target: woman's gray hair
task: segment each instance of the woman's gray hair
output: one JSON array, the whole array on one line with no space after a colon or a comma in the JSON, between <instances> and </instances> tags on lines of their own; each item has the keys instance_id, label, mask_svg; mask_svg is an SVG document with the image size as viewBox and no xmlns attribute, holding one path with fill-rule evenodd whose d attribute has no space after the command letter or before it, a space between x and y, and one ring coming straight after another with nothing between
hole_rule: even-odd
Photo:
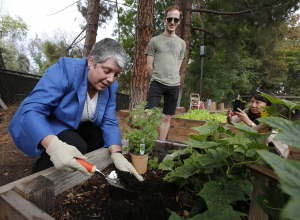
<instances>
[{"instance_id":1,"label":"woman's gray hair","mask_svg":"<svg viewBox=\"0 0 300 220\"><path fill-rule=\"evenodd\" d=\"M127 58L126 53L124 49L121 45L121 44L114 40L110 38L106 38L101 40L95 44L90 52L89 57L93 55L93 67L95 67L97 63L101 63L112 57L115 59L118 64L122 69L122 70L126 69L127 63Z\"/></svg>"}]
</instances>

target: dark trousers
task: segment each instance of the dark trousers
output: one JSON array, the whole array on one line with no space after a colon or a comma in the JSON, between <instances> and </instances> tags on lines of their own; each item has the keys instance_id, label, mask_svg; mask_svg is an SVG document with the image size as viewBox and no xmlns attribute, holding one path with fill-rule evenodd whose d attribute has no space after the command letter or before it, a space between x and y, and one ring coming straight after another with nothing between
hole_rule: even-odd
<instances>
[{"instance_id":1,"label":"dark trousers","mask_svg":"<svg viewBox=\"0 0 300 220\"><path fill-rule=\"evenodd\" d=\"M85 154L92 151L100 148L104 146L103 134L101 129L96 127L90 122L84 122L79 125L77 130L72 130L68 129L61 132L56 136L62 141L70 145L74 146L83 154ZM54 166L54 165L50 159L50 156L44 151L41 155L41 156L36 162L33 166L32 170L32 174ZM39 147L43 148L40 144Z\"/></svg>"}]
</instances>

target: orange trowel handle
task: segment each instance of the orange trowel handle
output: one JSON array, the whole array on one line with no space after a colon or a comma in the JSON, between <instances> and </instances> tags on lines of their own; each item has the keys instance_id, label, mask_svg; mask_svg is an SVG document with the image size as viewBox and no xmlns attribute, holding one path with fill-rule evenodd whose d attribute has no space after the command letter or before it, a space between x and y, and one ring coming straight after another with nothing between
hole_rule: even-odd
<instances>
[{"instance_id":1,"label":"orange trowel handle","mask_svg":"<svg viewBox=\"0 0 300 220\"><path fill-rule=\"evenodd\" d=\"M76 159L82 166L86 168L88 172L95 173L96 169L97 169L96 166L95 166L92 164L87 162L87 161L77 158Z\"/></svg>"}]
</instances>

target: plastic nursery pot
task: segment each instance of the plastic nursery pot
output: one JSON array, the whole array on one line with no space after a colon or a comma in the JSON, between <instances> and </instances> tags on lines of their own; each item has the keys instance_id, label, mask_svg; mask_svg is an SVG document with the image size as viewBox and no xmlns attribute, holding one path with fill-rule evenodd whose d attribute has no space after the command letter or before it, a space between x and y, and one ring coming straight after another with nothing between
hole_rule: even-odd
<instances>
[{"instance_id":1,"label":"plastic nursery pot","mask_svg":"<svg viewBox=\"0 0 300 220\"><path fill-rule=\"evenodd\" d=\"M219 109L217 110L224 111L224 103L219 103L217 108Z\"/></svg>"},{"instance_id":2,"label":"plastic nursery pot","mask_svg":"<svg viewBox=\"0 0 300 220\"><path fill-rule=\"evenodd\" d=\"M147 172L148 160L148 154L140 155L136 155L138 154L129 153L131 154L132 162L133 165L136 170L139 174L143 174Z\"/></svg>"}]
</instances>

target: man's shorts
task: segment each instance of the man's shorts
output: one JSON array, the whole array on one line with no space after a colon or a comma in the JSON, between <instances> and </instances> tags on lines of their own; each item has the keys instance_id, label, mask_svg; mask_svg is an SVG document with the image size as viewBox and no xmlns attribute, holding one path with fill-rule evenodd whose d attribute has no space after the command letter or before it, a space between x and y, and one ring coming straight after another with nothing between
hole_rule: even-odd
<instances>
[{"instance_id":1,"label":"man's shorts","mask_svg":"<svg viewBox=\"0 0 300 220\"><path fill-rule=\"evenodd\" d=\"M156 107L158 107L158 105L162 97L163 95L164 97L164 104L163 113L167 115L174 115L176 110L179 93L179 90L180 86L167 86L160 83L156 81L152 81L154 82L151 82L147 97L147 105L145 109L150 109Z\"/></svg>"}]
</instances>

